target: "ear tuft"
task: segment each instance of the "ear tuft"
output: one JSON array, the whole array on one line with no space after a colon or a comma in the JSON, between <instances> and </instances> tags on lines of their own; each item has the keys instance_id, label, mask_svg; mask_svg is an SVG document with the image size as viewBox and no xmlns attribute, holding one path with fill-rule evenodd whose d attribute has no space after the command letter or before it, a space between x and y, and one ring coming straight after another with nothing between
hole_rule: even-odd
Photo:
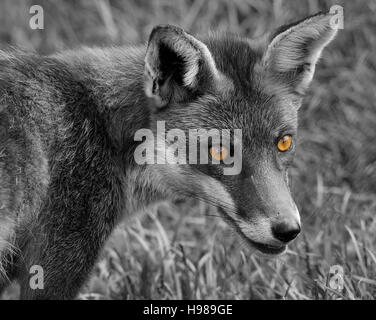
<instances>
[{"instance_id":1,"label":"ear tuft","mask_svg":"<svg viewBox=\"0 0 376 320\"><path fill-rule=\"evenodd\" d=\"M279 28L272 38L263 56L262 64L271 74L289 82L295 92L302 95L308 87L313 77L316 65L324 48L332 41L338 31L333 21L334 15L320 13L293 24Z\"/></svg>"}]
</instances>

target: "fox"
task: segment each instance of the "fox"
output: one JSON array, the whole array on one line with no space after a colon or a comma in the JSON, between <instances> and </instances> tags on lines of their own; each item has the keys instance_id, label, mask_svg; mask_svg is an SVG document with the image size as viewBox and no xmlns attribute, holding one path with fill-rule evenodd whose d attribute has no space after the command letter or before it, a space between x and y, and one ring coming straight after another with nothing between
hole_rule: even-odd
<instances>
[{"instance_id":1,"label":"fox","mask_svg":"<svg viewBox=\"0 0 376 320\"><path fill-rule=\"evenodd\" d=\"M337 29L332 26L332 14L323 12L282 26L260 38L253 39L243 36L218 32L195 36L179 27L167 24L154 27L146 44L105 48L80 48L44 55L13 49L0 51L0 293L13 281L20 282L20 299L75 299L90 274L103 247L116 225L121 221L160 201L187 198L197 198L213 206L227 224L251 249L272 257L281 255L301 231L300 214L289 187L288 170L293 161L296 147L299 109L315 72L315 68L324 48L334 39ZM196 128L241 129L241 172L231 175L222 174L228 165L223 161L233 153L234 145L228 151L219 141L209 146L208 155L220 163L194 164L138 164L133 156L143 140L135 139L136 132L145 128L155 133L161 120L168 130L177 128L185 132ZM30 284L32 266L40 266L43 270L43 288L33 288Z\"/></svg>"}]
</instances>

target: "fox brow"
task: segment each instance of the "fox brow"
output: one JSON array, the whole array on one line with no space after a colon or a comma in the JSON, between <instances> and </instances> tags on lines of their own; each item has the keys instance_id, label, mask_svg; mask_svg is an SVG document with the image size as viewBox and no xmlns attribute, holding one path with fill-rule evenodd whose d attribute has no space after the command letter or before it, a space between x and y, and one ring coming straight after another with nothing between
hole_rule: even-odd
<instances>
[{"instance_id":1,"label":"fox brow","mask_svg":"<svg viewBox=\"0 0 376 320\"><path fill-rule=\"evenodd\" d=\"M247 40L239 36L230 34L215 34L217 35L212 35L203 40L207 45L214 58L217 68L227 76L234 81L236 87L240 88L245 86L249 90L253 82L253 71L256 64L261 58L261 54L253 49Z\"/></svg>"}]
</instances>

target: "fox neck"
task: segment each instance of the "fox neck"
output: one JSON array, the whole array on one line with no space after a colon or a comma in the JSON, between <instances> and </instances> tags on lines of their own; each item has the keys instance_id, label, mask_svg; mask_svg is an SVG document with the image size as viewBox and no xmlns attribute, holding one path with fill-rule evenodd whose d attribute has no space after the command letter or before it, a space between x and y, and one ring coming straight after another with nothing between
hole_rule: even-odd
<instances>
[{"instance_id":1,"label":"fox neck","mask_svg":"<svg viewBox=\"0 0 376 320\"><path fill-rule=\"evenodd\" d=\"M150 101L146 96L144 90L144 60L146 47L137 48L125 48L95 49L85 48L78 52L66 52L56 58L69 64L75 69L79 67L88 71L79 75L95 97L98 113L107 122L108 134L117 151L115 161L124 173L125 207L129 213L143 209L143 207L159 201L181 199L173 182L173 170L168 170L160 165L138 165L134 159L134 152L136 145L133 137L138 129L151 129L151 117L149 105Z\"/></svg>"},{"instance_id":2,"label":"fox neck","mask_svg":"<svg viewBox=\"0 0 376 320\"><path fill-rule=\"evenodd\" d=\"M141 47L128 49L117 48L103 52L102 59L108 58L111 62L95 63L94 69L96 74L94 83L95 87L92 91L97 93L97 99L102 107L108 122L109 134L119 152L118 165L122 167L125 174L125 188L126 210L132 212L144 209L144 207L159 201L175 199L176 194L169 185L165 173L161 172L159 165L138 165L134 159L134 152L136 145L133 137L138 129L150 129L151 118L149 105L150 101L146 96L144 90L144 64L145 48ZM94 52L95 57L102 56Z\"/></svg>"}]
</instances>

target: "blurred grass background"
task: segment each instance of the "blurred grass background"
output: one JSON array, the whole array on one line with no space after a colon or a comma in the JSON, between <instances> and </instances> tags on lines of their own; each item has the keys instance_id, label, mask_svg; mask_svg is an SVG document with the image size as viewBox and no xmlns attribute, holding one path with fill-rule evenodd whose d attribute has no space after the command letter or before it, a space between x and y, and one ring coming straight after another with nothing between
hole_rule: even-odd
<instances>
[{"instance_id":1,"label":"blurred grass background","mask_svg":"<svg viewBox=\"0 0 376 320\"><path fill-rule=\"evenodd\" d=\"M261 35L266 31L337 4L343 6L345 15L344 29L324 53L310 90L300 111L300 137L296 161L291 171L294 195L301 213L304 231L283 258L269 260L259 257L242 246L239 241L206 205L190 201L174 204L163 204L151 210L143 217L116 229L80 297L87 299L343 299L375 299L376 292L376 2L372 0L346 1L296 0L292 1L272 0L189 0L67 1L38 1L2 0L0 6L0 50L10 45L45 53L87 45L116 45L145 42L153 26L160 23L170 23L179 25L194 33L209 30L225 30L251 37ZM29 25L29 9L32 4L39 4L44 8L45 30L30 30ZM344 288L337 290L331 283L330 266L340 265L344 271ZM4 295L4 299L17 297L17 286L13 286Z\"/></svg>"}]
</instances>

